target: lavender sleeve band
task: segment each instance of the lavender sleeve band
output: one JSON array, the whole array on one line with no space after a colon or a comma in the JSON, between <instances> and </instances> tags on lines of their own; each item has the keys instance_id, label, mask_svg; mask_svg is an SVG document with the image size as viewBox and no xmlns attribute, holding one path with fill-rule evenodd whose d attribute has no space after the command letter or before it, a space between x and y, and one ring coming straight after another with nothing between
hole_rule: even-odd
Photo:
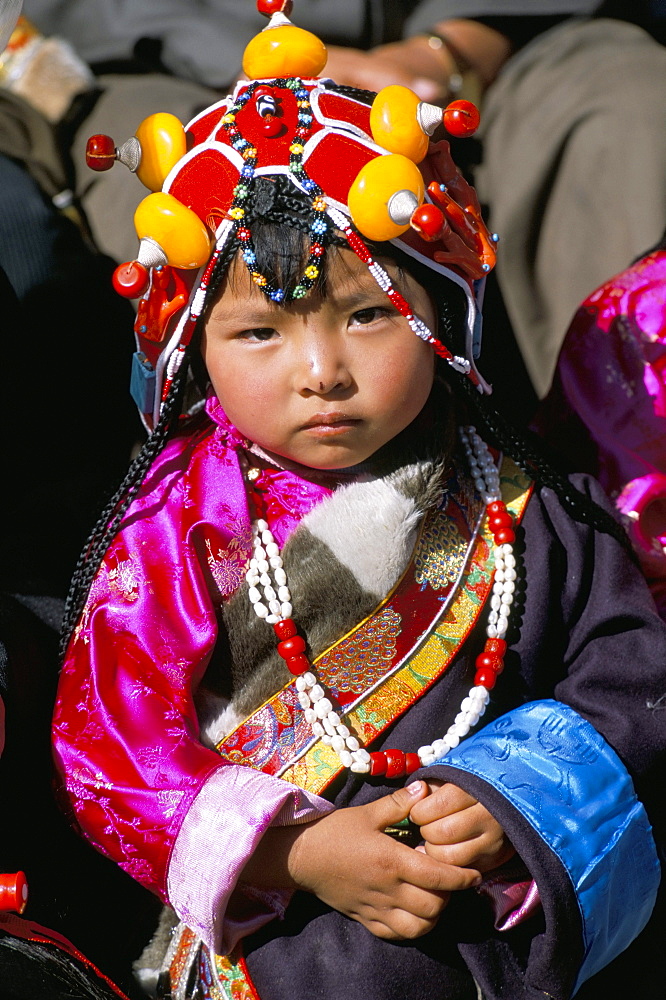
<instances>
[{"instance_id":1,"label":"lavender sleeve band","mask_svg":"<svg viewBox=\"0 0 666 1000\"><path fill-rule=\"evenodd\" d=\"M284 781L246 767L228 764L214 771L199 791L178 833L170 859L167 877L168 898L178 917L217 953L227 954L240 938L249 934L282 913L291 895L289 891L262 892L254 891L244 894L244 906L229 906L240 873L269 827L297 825L309 822L334 809L329 802Z\"/></svg>"}]
</instances>

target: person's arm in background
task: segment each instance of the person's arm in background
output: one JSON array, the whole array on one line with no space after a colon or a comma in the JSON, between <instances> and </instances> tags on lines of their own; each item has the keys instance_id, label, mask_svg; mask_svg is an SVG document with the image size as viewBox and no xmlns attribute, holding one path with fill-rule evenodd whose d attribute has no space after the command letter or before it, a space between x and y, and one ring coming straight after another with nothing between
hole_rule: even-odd
<instances>
[{"instance_id":1,"label":"person's arm in background","mask_svg":"<svg viewBox=\"0 0 666 1000\"><path fill-rule=\"evenodd\" d=\"M558 4L544 4L540 14L520 13L520 7L530 8L525 4L446 4L438 0L427 0L417 5L405 26L405 36L401 41L375 47L366 52L354 48L329 47L329 59L326 70L337 82L372 90L395 83L410 87L424 100L442 104L459 96L477 101L511 55L537 36L571 15L587 13L593 5L587 0ZM458 16L468 11L470 16Z\"/></svg>"},{"instance_id":2,"label":"person's arm in background","mask_svg":"<svg viewBox=\"0 0 666 1000\"><path fill-rule=\"evenodd\" d=\"M445 103L455 95L450 83L461 75L461 69L474 72L483 88L491 82L511 52L510 40L496 30L476 21L457 19L435 23L427 33L415 35L398 42L378 47L367 52L356 49L331 46L326 71L336 82L369 90L378 90L390 84L400 84L414 90L420 98L432 103Z\"/></svg>"}]
</instances>

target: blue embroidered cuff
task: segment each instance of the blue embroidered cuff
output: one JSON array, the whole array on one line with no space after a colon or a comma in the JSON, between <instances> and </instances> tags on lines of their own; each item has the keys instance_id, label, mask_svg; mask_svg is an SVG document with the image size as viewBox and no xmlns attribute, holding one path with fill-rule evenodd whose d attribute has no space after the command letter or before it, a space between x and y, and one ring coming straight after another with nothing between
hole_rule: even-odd
<instances>
[{"instance_id":1,"label":"blue embroidered cuff","mask_svg":"<svg viewBox=\"0 0 666 1000\"><path fill-rule=\"evenodd\" d=\"M495 788L527 821L558 858L571 880L581 913L583 940L583 959L576 984L576 988L626 948L646 924L653 907L660 878L660 868L648 818L634 791L632 781L621 760L595 729L573 709L552 699L526 704L492 722L448 754L440 763L473 775Z\"/></svg>"}]
</instances>

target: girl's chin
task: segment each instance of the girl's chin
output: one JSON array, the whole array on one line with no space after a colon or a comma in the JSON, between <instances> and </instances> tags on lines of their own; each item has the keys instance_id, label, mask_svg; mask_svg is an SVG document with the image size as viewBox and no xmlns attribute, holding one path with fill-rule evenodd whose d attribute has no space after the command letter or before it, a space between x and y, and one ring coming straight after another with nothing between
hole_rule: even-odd
<instances>
[{"instance_id":1,"label":"girl's chin","mask_svg":"<svg viewBox=\"0 0 666 1000\"><path fill-rule=\"evenodd\" d=\"M258 445L260 452L277 465L281 467L297 468L318 472L334 472L338 470L348 469L366 462L371 456L364 450L359 449L325 446L308 449L300 449L295 453L285 451L280 453Z\"/></svg>"}]
</instances>

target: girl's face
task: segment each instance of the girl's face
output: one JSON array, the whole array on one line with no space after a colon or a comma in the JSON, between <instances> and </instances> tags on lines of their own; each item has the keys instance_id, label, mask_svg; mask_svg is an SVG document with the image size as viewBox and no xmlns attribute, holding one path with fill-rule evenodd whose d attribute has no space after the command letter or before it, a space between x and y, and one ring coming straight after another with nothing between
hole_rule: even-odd
<instances>
[{"instance_id":1,"label":"girl's face","mask_svg":"<svg viewBox=\"0 0 666 1000\"><path fill-rule=\"evenodd\" d=\"M423 408L432 387L435 358L431 347L418 338L357 256L345 249L330 255L326 298L312 294L283 308L271 302L252 281L243 263L234 262L231 273L205 324L201 351L215 392L227 414L240 433L269 453L318 470L345 468L363 462L410 424ZM385 269L418 316L434 331L435 312L427 293L417 282L389 263Z\"/></svg>"}]
</instances>

